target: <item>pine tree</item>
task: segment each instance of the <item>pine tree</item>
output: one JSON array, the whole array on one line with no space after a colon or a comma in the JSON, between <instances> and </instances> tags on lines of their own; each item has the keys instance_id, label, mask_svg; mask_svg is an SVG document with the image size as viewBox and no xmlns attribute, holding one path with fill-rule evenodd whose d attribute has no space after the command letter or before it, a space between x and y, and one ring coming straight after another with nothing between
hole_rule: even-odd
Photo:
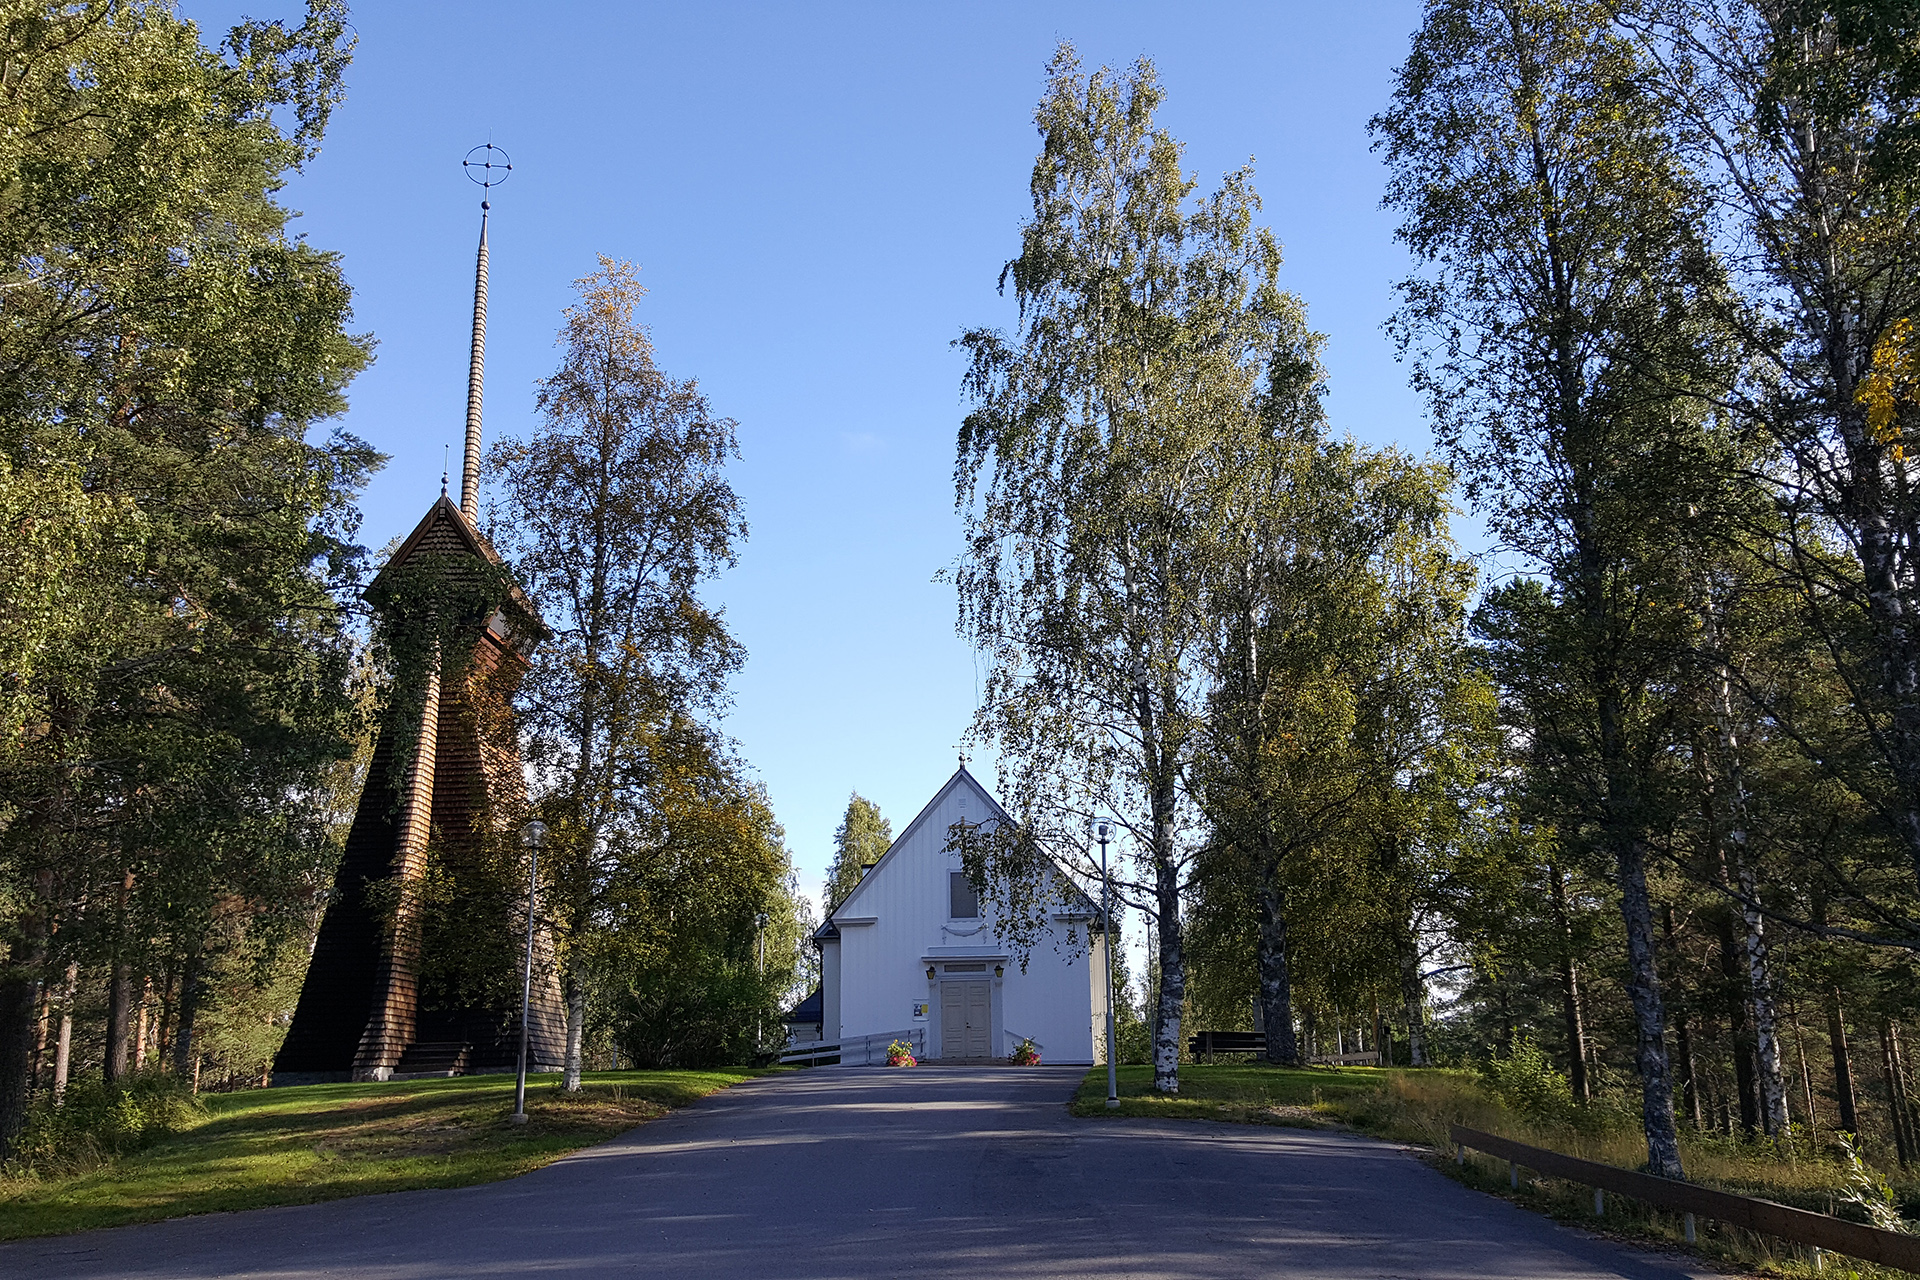
<instances>
[{"instance_id":1,"label":"pine tree","mask_svg":"<svg viewBox=\"0 0 1920 1280\"><path fill-rule=\"evenodd\" d=\"M295 929L324 868L323 776L356 745L351 656L341 608L358 567L352 496L379 458L351 436L309 436L345 407L344 386L367 361L371 345L347 334L351 297L335 260L290 233L276 191L317 149L352 45L338 3L314 0L303 23L243 22L214 50L166 3L14 4L0 20L0 59L9 69L6 129L0 131L0 260L9 298L0 348L0 505L39 526L28 539L42 575L0 551L0 655L9 665L1 749L0 938L0 1159L17 1131L26 1094L36 985L79 963L111 967L115 997L110 1064L126 1058L129 997L147 975L178 971L187 997L211 950L246 936L223 919L240 903L261 934ZM180 1000L176 1041L191 1045L191 999ZM85 626L56 625L52 611L71 609Z\"/></svg>"}]
</instances>

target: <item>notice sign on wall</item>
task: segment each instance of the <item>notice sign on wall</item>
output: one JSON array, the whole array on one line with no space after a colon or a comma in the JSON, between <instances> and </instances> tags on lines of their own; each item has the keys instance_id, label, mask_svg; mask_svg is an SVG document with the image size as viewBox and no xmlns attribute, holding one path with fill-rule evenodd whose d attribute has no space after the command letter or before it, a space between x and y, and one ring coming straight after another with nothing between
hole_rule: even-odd
<instances>
[{"instance_id":1,"label":"notice sign on wall","mask_svg":"<svg viewBox=\"0 0 1920 1280\"><path fill-rule=\"evenodd\" d=\"M924 1002L916 1002L913 1006L912 1018L916 1020L925 1020L928 1015L928 1003Z\"/></svg>"}]
</instances>

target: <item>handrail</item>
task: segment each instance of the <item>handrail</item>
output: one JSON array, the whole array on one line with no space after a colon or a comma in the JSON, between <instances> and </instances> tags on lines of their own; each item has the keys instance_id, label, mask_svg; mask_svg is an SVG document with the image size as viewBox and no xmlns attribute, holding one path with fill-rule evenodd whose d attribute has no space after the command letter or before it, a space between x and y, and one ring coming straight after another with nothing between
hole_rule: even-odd
<instances>
[{"instance_id":1,"label":"handrail","mask_svg":"<svg viewBox=\"0 0 1920 1280\"><path fill-rule=\"evenodd\" d=\"M1455 1125L1449 1129L1460 1162L1467 1147L1508 1160L1515 1186L1519 1167L1634 1198L1656 1207L1682 1211L1687 1215L1688 1239L1693 1239L1692 1219L1695 1213L1778 1238L1913 1272L1920 1272L1920 1237L1839 1219L1832 1216L1586 1160ZM1596 1212L1603 1205L1597 1193Z\"/></svg>"},{"instance_id":2,"label":"handrail","mask_svg":"<svg viewBox=\"0 0 1920 1280\"><path fill-rule=\"evenodd\" d=\"M844 1037L834 1042L807 1042L805 1048L798 1048L782 1053L778 1060L782 1065L838 1057L843 1065L873 1065L875 1045L884 1046L902 1038L914 1047L916 1057L923 1057L925 1048L925 1028L913 1028L906 1030L877 1033L861 1036Z\"/></svg>"}]
</instances>

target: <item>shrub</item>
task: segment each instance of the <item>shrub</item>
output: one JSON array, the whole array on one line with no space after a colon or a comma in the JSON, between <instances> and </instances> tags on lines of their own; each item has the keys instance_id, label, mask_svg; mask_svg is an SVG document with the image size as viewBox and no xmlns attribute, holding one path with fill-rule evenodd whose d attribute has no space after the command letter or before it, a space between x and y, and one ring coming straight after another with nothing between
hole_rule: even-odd
<instances>
[{"instance_id":1,"label":"shrub","mask_svg":"<svg viewBox=\"0 0 1920 1280\"><path fill-rule=\"evenodd\" d=\"M669 956L635 969L629 976L630 987L614 1008L615 1042L627 1062L640 1069L696 1069L748 1061L757 1053L756 1024L779 1030L779 1010L770 1002L766 984L756 977L751 963L733 964L710 955Z\"/></svg>"},{"instance_id":2,"label":"shrub","mask_svg":"<svg viewBox=\"0 0 1920 1280\"><path fill-rule=\"evenodd\" d=\"M185 1126L203 1110L186 1082L166 1072L151 1070L129 1075L111 1086L95 1078L70 1083L59 1106L49 1094L31 1106L10 1172L50 1176L80 1172L104 1164L116 1156L144 1148Z\"/></svg>"},{"instance_id":3,"label":"shrub","mask_svg":"<svg viewBox=\"0 0 1920 1280\"><path fill-rule=\"evenodd\" d=\"M1486 1088L1512 1110L1532 1120L1559 1123L1571 1123L1576 1110L1568 1079L1557 1070L1535 1042L1515 1038L1507 1057L1488 1060L1479 1070Z\"/></svg>"}]
</instances>

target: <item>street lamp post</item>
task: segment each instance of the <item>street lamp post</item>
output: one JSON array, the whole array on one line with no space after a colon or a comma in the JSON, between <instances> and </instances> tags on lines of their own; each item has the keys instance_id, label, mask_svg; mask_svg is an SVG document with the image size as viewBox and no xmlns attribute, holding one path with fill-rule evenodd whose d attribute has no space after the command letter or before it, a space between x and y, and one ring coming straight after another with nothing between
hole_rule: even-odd
<instances>
[{"instance_id":1,"label":"street lamp post","mask_svg":"<svg viewBox=\"0 0 1920 1280\"><path fill-rule=\"evenodd\" d=\"M530 852L528 906L522 1004L514 1111L510 1118L511 1124L524 1125L527 1121L525 1107L530 1017L529 1012L534 940L538 857L547 832L546 824L535 818L521 829L521 844Z\"/></svg>"},{"instance_id":2,"label":"street lamp post","mask_svg":"<svg viewBox=\"0 0 1920 1280\"><path fill-rule=\"evenodd\" d=\"M756 915L757 943L757 953L756 976L763 984L764 980L764 966L765 944L764 932L768 921L768 914L763 911ZM756 1033L755 1052L759 1051L762 1045L764 1032L763 1017L756 1016Z\"/></svg>"},{"instance_id":3,"label":"street lamp post","mask_svg":"<svg viewBox=\"0 0 1920 1280\"><path fill-rule=\"evenodd\" d=\"M1103 938L1105 947L1107 999L1106 1004L1106 1053L1108 1072L1108 1093L1106 1105L1109 1109L1119 1107L1117 1092L1117 1047L1115 1026L1113 925L1110 901L1110 883L1108 873L1107 849L1111 833L1110 825L1104 820L1097 825L1097 837L1101 852Z\"/></svg>"}]
</instances>

